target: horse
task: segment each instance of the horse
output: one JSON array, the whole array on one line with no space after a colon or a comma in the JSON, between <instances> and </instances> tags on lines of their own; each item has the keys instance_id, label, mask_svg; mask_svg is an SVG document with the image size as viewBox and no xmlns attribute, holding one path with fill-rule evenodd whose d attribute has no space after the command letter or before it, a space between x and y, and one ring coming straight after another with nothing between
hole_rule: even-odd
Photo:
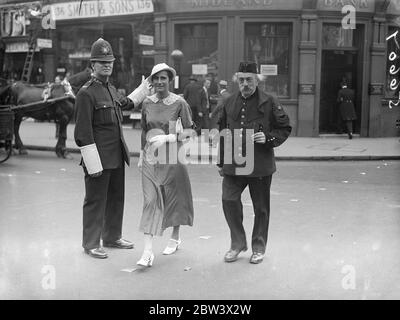
<instances>
[{"instance_id":1,"label":"horse","mask_svg":"<svg viewBox=\"0 0 400 320\"><path fill-rule=\"evenodd\" d=\"M46 121L54 120L60 127L59 135L55 149L57 156L61 158L71 158L66 149L67 126L74 113L74 102L72 98L58 101L51 103L46 103L46 99L65 97L65 90L63 85L52 85L48 88L41 86L37 86L18 81L12 84L7 86L6 90L2 90L1 97L4 103L18 106L38 102L43 102L43 106L34 106L27 108L14 108L15 117L14 124L15 147L19 152L19 154L28 154L23 144L19 132L19 128L24 117L30 117L37 120Z\"/></svg>"},{"instance_id":2,"label":"horse","mask_svg":"<svg viewBox=\"0 0 400 320\"><path fill-rule=\"evenodd\" d=\"M22 105L34 102L44 102L43 107L39 107L15 109L14 133L15 137L15 147L19 152L19 154L28 154L23 144L19 134L20 125L24 117L30 117L38 120L45 121L54 120L58 127L57 142L55 149L56 155L61 158L72 159L66 149L67 127L74 114L74 96L79 90L82 85L90 79L90 74L87 69L68 78L67 81L61 84L52 84L48 87L44 87L40 85L33 85L18 81L0 89L0 104L7 104ZM72 86L73 93L67 99L61 100L51 103L45 103L49 99L65 97Z\"/></svg>"}]
</instances>

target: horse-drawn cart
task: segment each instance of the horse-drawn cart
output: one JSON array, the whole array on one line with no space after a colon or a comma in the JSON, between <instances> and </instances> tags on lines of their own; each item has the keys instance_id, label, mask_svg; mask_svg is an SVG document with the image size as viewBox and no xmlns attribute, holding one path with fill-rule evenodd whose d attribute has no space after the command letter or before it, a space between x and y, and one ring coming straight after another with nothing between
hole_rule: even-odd
<instances>
[{"instance_id":1,"label":"horse-drawn cart","mask_svg":"<svg viewBox=\"0 0 400 320\"><path fill-rule=\"evenodd\" d=\"M0 106L0 163L6 161L10 156L12 152L12 144L14 128L14 113L11 109L11 106Z\"/></svg>"},{"instance_id":2,"label":"horse-drawn cart","mask_svg":"<svg viewBox=\"0 0 400 320\"><path fill-rule=\"evenodd\" d=\"M0 105L0 163L6 161L10 156L12 152L12 144L14 133L14 126L15 112L21 111L28 112L33 111L37 111L48 107L60 101L66 100L72 98L69 96L61 97L39 101L21 105Z\"/></svg>"}]
</instances>

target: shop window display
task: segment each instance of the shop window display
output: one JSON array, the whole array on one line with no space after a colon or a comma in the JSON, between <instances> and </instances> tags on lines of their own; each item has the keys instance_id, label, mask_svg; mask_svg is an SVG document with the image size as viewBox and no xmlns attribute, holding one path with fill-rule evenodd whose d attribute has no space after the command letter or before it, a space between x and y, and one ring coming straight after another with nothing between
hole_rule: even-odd
<instances>
[{"instance_id":1,"label":"shop window display","mask_svg":"<svg viewBox=\"0 0 400 320\"><path fill-rule=\"evenodd\" d=\"M263 80L260 84L261 88L266 92L282 97L289 97L290 73L290 65L292 34L292 25L289 23L246 23L245 28L245 59L255 61L258 65L260 69L265 68L269 70L268 75L265 75Z\"/></svg>"},{"instance_id":2,"label":"shop window display","mask_svg":"<svg viewBox=\"0 0 400 320\"><path fill-rule=\"evenodd\" d=\"M218 23L206 23L204 24L179 24L175 26L175 35L176 47L183 52L183 58L179 66L174 66L180 71L181 77L181 83L180 90L187 83L189 78L192 73L192 65L194 64L207 65L207 73L198 76L210 79L211 83L211 94L217 93L218 73Z\"/></svg>"}]
</instances>

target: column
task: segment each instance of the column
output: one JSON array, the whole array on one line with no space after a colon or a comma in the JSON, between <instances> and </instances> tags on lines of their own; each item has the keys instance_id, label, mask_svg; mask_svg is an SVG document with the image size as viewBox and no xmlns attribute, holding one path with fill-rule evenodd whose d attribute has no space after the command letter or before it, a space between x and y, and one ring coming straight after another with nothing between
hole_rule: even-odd
<instances>
[{"instance_id":1,"label":"column","mask_svg":"<svg viewBox=\"0 0 400 320\"><path fill-rule=\"evenodd\" d=\"M304 9L301 19L302 26L301 33L301 39L299 47L299 70L298 113L297 136L309 137L318 135L318 124L315 116L316 112L315 96L316 80L316 57L317 53L316 34L316 25L317 15L312 12L308 12Z\"/></svg>"}]
</instances>

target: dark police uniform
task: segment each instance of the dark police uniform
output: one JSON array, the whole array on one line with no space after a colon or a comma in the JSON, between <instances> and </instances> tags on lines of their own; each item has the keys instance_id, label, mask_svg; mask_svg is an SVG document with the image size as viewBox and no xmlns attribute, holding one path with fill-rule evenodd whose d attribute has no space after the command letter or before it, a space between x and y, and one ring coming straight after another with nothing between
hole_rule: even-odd
<instances>
[{"instance_id":1,"label":"dark police uniform","mask_svg":"<svg viewBox=\"0 0 400 320\"><path fill-rule=\"evenodd\" d=\"M223 210L231 233L231 249L238 251L243 251L247 250L246 234L242 224L243 218L243 208L241 200L241 194L248 185L255 213L255 218L252 236L252 252L264 254L266 249L270 209L270 188L272 175L276 170L273 148L279 146L287 139L291 132L291 128L288 116L283 109L278 100L256 88L255 94L247 98L242 97L240 92L229 97L223 105L219 122L220 130L227 129L232 133L232 137L238 139L237 131L242 142L235 145L232 141L221 139L218 166L222 168L224 176L223 180L222 193ZM232 154L246 154L246 129L252 129L255 133L262 131L265 135L267 140L265 144L254 143L254 169L246 175L237 175L237 169L247 165L238 163L233 159L228 163L224 163L225 152L232 149ZM225 144L229 145L225 148Z\"/></svg>"},{"instance_id":2,"label":"dark police uniform","mask_svg":"<svg viewBox=\"0 0 400 320\"><path fill-rule=\"evenodd\" d=\"M121 238L124 205L125 163L129 164L129 152L123 136L122 123L123 117L121 107L133 107L132 102L118 93L115 87L96 78L92 77L79 91L76 97L75 107L76 111L76 124L74 133L76 144L80 147L96 144L103 171L100 177L91 177L88 173L83 158L81 162L85 173L85 186L86 194L83 207L83 239L82 244L85 249L89 250L100 247L100 239L102 238L104 243L113 243Z\"/></svg>"},{"instance_id":3,"label":"dark police uniform","mask_svg":"<svg viewBox=\"0 0 400 320\"><path fill-rule=\"evenodd\" d=\"M357 119L354 103L354 99L355 95L354 90L346 87L344 87L339 90L337 100L339 104L339 109L341 117L341 119L345 122L346 128L348 134L350 139L352 138L353 128L352 121Z\"/></svg>"}]
</instances>

